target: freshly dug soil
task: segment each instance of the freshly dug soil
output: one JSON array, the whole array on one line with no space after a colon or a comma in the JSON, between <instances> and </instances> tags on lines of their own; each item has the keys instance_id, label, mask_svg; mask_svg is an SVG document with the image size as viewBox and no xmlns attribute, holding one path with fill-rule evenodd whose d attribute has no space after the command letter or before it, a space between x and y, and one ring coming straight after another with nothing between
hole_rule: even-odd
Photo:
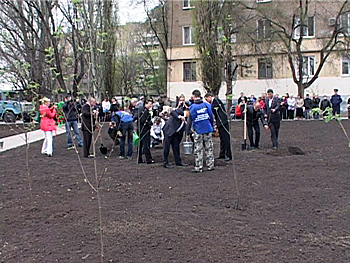
<instances>
[{"instance_id":1,"label":"freshly dug soil","mask_svg":"<svg viewBox=\"0 0 350 263\"><path fill-rule=\"evenodd\" d=\"M281 123L280 140L281 150L272 151L269 131L262 131L262 150L241 152L242 136L242 122L233 122L232 127L233 145L239 192L239 209L235 209L237 204L237 195L233 173L233 166L222 161L216 161L216 171L193 174L189 172L193 165L193 156L183 155L184 161L191 165L185 168L177 167L173 170L166 170L161 165L161 148L152 149L153 157L157 163L153 165L136 165L136 160L118 160L119 149L113 153L109 160L97 152L97 170L100 176L106 163L107 169L101 181L101 193L104 239L105 262L211 262L260 263L281 262L296 263L329 262L350 263L350 161L350 151L347 140L336 122L326 124L320 121L294 121ZM27 174L25 148L19 148L0 154L0 177L1 189L0 210L1 220L0 224L1 262L99 262L100 245L97 196L85 181L75 150L67 150L65 135L55 138L55 152L52 158L40 155L41 141L29 146L29 175ZM81 159L90 182L95 185L93 159ZM104 143L110 150L112 144L105 133ZM343 121L345 127L350 133L350 122ZM219 151L217 138L215 138L215 153ZM299 148L304 154L297 154ZM83 151L79 147L80 157Z\"/></svg>"},{"instance_id":2,"label":"freshly dug soil","mask_svg":"<svg viewBox=\"0 0 350 263\"><path fill-rule=\"evenodd\" d=\"M16 135L27 131L27 132L31 131L36 130L40 127L36 124L34 126L31 124L3 124L1 125L0 126L0 139L3 138L10 136Z\"/></svg>"}]
</instances>

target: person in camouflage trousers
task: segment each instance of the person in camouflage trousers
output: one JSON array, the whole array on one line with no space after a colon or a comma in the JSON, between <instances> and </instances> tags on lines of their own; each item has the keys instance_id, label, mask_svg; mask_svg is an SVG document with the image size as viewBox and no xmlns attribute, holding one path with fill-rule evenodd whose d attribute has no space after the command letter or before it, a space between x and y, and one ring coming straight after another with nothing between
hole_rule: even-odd
<instances>
[{"instance_id":1,"label":"person in camouflage trousers","mask_svg":"<svg viewBox=\"0 0 350 263\"><path fill-rule=\"evenodd\" d=\"M188 123L186 133L188 137L192 128L194 132L195 161L195 166L192 172L197 173L202 172L203 168L204 149L206 156L206 164L209 172L210 171L214 170L214 162L213 143L212 139L213 125L213 115L211 109L211 105L203 102L201 98L201 94L199 90L195 90L192 94L193 95L194 103L190 106L189 111Z\"/></svg>"},{"instance_id":2,"label":"person in camouflage trousers","mask_svg":"<svg viewBox=\"0 0 350 263\"><path fill-rule=\"evenodd\" d=\"M211 133L207 134L199 134L195 133L194 135L195 147L194 151L195 157L195 170L202 171L203 167L203 161L204 149L203 149L205 146L206 160L206 164L208 168L209 171L214 169L214 159L213 146L212 135Z\"/></svg>"}]
</instances>

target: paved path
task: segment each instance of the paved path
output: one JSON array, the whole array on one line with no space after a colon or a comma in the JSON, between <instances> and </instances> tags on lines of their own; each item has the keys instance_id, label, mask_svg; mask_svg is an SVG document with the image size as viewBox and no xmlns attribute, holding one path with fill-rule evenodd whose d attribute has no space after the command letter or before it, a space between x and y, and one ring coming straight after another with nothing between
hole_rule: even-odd
<instances>
[{"instance_id":1,"label":"paved path","mask_svg":"<svg viewBox=\"0 0 350 263\"><path fill-rule=\"evenodd\" d=\"M25 137L25 135L26 134L22 133L17 135L7 137L0 139L0 153L12 149L23 146L26 144ZM39 130L32 131L28 133L28 137L29 143L31 143L45 139L44 138L44 133L43 131L39 129ZM57 135L59 135L65 133L65 127L63 126L61 127L57 127ZM3 145L1 149L1 143L1 141Z\"/></svg>"}]
</instances>

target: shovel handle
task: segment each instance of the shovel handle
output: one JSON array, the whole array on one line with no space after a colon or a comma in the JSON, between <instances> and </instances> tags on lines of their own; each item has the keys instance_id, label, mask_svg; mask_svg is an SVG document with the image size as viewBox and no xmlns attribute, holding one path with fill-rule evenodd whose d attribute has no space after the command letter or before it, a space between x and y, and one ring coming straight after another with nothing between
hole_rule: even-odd
<instances>
[{"instance_id":1,"label":"shovel handle","mask_svg":"<svg viewBox=\"0 0 350 263\"><path fill-rule=\"evenodd\" d=\"M247 122L247 103L245 103L244 112L244 140L248 139L247 138L247 126L246 128L247 124L246 126Z\"/></svg>"}]
</instances>

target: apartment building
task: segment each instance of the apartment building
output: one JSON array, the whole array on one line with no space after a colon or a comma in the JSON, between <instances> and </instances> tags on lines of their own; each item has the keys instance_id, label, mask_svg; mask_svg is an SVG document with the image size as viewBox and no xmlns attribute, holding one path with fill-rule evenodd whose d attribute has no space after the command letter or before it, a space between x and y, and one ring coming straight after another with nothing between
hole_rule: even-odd
<instances>
[{"instance_id":1,"label":"apartment building","mask_svg":"<svg viewBox=\"0 0 350 263\"><path fill-rule=\"evenodd\" d=\"M256 15L246 23L250 28L237 33L230 40L235 49L234 58L239 67L233 90L234 97L238 97L239 93L243 91L247 95L253 94L257 96L269 88L273 88L275 93L282 94L288 93L296 95L298 91L298 85L294 83L292 71L286 51L281 41L276 38L278 25L273 24L265 17ZM195 47L193 20L194 1L188 0L168 0L169 45L168 50L168 95L173 99L180 94L184 94L188 97L195 88L204 91L200 75L200 59ZM325 46L335 27L341 28L344 33L337 36L345 41L350 30L350 14L344 9L339 17L338 13L344 1L338 0L321 1L315 0L309 4L302 33L299 26L289 27L295 40L302 34L303 38L301 49L303 53L303 69L305 81L309 81L315 74L321 59L321 49ZM340 94L346 97L350 95L350 58L348 50L344 44L335 49L329 56L323 66L318 78L304 93L324 95L331 95L335 86L340 90ZM290 0L247 0L246 3L258 8L262 7L266 10L280 8L278 12L284 12L285 26L294 23L298 23L298 12L297 6L300 1ZM226 86L224 81L218 97L225 98Z\"/></svg>"}]
</instances>

